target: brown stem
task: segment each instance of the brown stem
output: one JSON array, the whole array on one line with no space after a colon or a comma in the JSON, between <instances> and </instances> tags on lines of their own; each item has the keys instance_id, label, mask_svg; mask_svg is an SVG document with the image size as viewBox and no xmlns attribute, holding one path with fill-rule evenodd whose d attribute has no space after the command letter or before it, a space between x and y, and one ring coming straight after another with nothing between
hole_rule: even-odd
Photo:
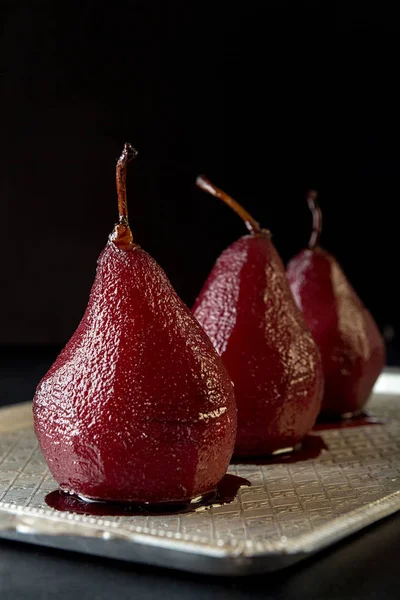
<instances>
[{"instance_id":1,"label":"brown stem","mask_svg":"<svg viewBox=\"0 0 400 600\"><path fill-rule=\"evenodd\" d=\"M134 245L133 240L133 236L128 221L128 214L126 188L127 166L128 162L137 156L138 152L128 143L125 143L124 148L117 163L116 170L116 182L118 201L119 222L115 227L112 237L112 241L116 244L119 249L126 250L132 249Z\"/></svg>"},{"instance_id":2,"label":"brown stem","mask_svg":"<svg viewBox=\"0 0 400 600\"><path fill-rule=\"evenodd\" d=\"M202 175L197 177L196 184L202 190L220 199L233 209L242 219L244 221L247 228L251 234L258 234L264 231L261 228L259 223L234 199L219 188L218 188L209 180L204 176Z\"/></svg>"},{"instance_id":3,"label":"brown stem","mask_svg":"<svg viewBox=\"0 0 400 600\"><path fill-rule=\"evenodd\" d=\"M308 246L310 249L314 249L319 243L319 239L321 234L322 228L322 213L319 206L318 201L318 192L314 190L309 190L307 193L306 198L310 209L312 213L313 221L313 227Z\"/></svg>"}]
</instances>

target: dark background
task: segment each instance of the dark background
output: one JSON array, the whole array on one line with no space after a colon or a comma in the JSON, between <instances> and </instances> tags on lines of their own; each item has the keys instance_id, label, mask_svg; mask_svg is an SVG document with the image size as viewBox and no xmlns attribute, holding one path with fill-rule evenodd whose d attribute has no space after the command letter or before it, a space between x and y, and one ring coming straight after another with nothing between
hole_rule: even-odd
<instances>
[{"instance_id":1,"label":"dark background","mask_svg":"<svg viewBox=\"0 0 400 600\"><path fill-rule=\"evenodd\" d=\"M31 399L35 386L61 346L73 332L84 310L99 254L116 219L115 163L127 139L141 152L129 175L130 218L136 238L160 263L185 301L191 306L219 252L244 232L241 222L227 208L194 188L195 176L202 171L238 198L272 233L285 262L307 242L311 222L303 197L308 186L318 188L324 213L323 244L338 257L352 283L388 337L389 363L400 364L398 336L400 315L397 279L398 195L400 168L398 66L400 24L388 3L300 2L217 3L133 1L128 3L70 2L0 0L0 404ZM237 581L194 576L76 557L37 548L1 544L0 577L3 573L2 598L48 596L56 587L59 597L133 597L204 597L204 593L217 598L278 597L355 598L398 597L398 524L392 518L349 543L276 575Z\"/></svg>"},{"instance_id":2,"label":"dark background","mask_svg":"<svg viewBox=\"0 0 400 600\"><path fill-rule=\"evenodd\" d=\"M130 168L128 183L130 219L136 240L163 266L179 294L191 306L218 254L246 230L238 218L219 202L194 188L195 176L202 171L242 202L262 224L273 231L275 243L285 262L306 244L312 224L303 195L309 185L318 188L324 215L323 245L337 256L352 283L389 339L389 363L400 362L396 351L399 326L397 264L399 163L398 37L400 26L384 2L356 8L343 1L328 7L322 2L206 3L137 1L101 4L97 2L20 2L0 3L0 219L2 236L0 279L0 345L62 345L74 331L84 310L99 254L116 219L115 163L126 140L139 149L139 157Z\"/></svg>"}]
</instances>

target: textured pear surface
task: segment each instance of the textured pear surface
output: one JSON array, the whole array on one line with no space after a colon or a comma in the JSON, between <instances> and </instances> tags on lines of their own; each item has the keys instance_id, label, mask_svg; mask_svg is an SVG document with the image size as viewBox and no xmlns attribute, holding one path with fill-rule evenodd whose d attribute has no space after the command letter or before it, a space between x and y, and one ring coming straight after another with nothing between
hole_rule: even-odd
<instances>
[{"instance_id":1,"label":"textured pear surface","mask_svg":"<svg viewBox=\"0 0 400 600\"><path fill-rule=\"evenodd\" d=\"M270 239L263 235L243 236L222 253L210 274L193 308L194 314L208 334L229 372L235 386L235 393L238 409L238 429L235 453L242 455L255 455L268 453L297 444L313 426L320 408L323 384L321 361L318 350L292 297L281 260Z\"/></svg>"},{"instance_id":2,"label":"textured pear surface","mask_svg":"<svg viewBox=\"0 0 400 600\"><path fill-rule=\"evenodd\" d=\"M38 386L34 400L35 431L50 470L62 489L89 498L122 501L157 502L186 500L214 489L225 473L233 451L236 428L236 409L232 381L205 333L175 292L162 269L145 251L138 247L131 251L118 250L111 241L101 254L87 309L78 328L54 364Z\"/></svg>"},{"instance_id":3,"label":"textured pear surface","mask_svg":"<svg viewBox=\"0 0 400 600\"><path fill-rule=\"evenodd\" d=\"M364 406L385 363L385 348L383 339L371 315L360 300L333 256L321 248L305 250L291 260L288 266L287 273L292 292L319 347L322 357L325 379L325 388L322 411L326 413L339 414L358 411Z\"/></svg>"}]
</instances>

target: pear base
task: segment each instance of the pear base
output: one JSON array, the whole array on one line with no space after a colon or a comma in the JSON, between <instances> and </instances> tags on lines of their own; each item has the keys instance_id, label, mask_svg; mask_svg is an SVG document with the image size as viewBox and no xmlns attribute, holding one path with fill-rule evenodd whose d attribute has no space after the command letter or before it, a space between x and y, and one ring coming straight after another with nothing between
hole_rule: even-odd
<instances>
[{"instance_id":1,"label":"pear base","mask_svg":"<svg viewBox=\"0 0 400 600\"><path fill-rule=\"evenodd\" d=\"M276 450L271 453L271 456L277 456L289 454L300 450L302 446L301 442L291 447L287 447Z\"/></svg>"},{"instance_id":2,"label":"pear base","mask_svg":"<svg viewBox=\"0 0 400 600\"><path fill-rule=\"evenodd\" d=\"M339 419L344 420L348 420L357 418L364 414L364 411L361 409L359 409L352 412L346 412L339 415Z\"/></svg>"},{"instance_id":3,"label":"pear base","mask_svg":"<svg viewBox=\"0 0 400 600\"><path fill-rule=\"evenodd\" d=\"M217 498L217 490L206 493L187 500L159 502L149 502L109 501L102 499L95 499L76 494L71 494L59 489L47 495L45 499L47 505L52 508L59 511L100 517L107 516L164 515L189 512L201 506L206 506L212 504Z\"/></svg>"},{"instance_id":4,"label":"pear base","mask_svg":"<svg viewBox=\"0 0 400 600\"><path fill-rule=\"evenodd\" d=\"M79 502L87 504L95 504L125 506L150 507L161 506L170 506L187 504L194 505L200 504L203 500L216 495L218 489L211 490L190 498L183 498L175 500L146 501L139 499L123 499L119 500L103 498L89 497L82 494L67 490L60 487L59 492L63 494L67 497L74 498Z\"/></svg>"},{"instance_id":5,"label":"pear base","mask_svg":"<svg viewBox=\"0 0 400 600\"><path fill-rule=\"evenodd\" d=\"M326 423L332 423L353 420L361 417L366 415L366 411L362 408L353 411L343 412L344 413L324 412L322 411L318 417L317 424Z\"/></svg>"},{"instance_id":6,"label":"pear base","mask_svg":"<svg viewBox=\"0 0 400 600\"><path fill-rule=\"evenodd\" d=\"M298 452L302 447L302 441L292 446L288 446L277 449L269 452L259 453L255 453L235 452L233 456L234 459L248 459L249 463L251 463L252 459L259 458L270 458L289 455L293 453Z\"/></svg>"}]
</instances>

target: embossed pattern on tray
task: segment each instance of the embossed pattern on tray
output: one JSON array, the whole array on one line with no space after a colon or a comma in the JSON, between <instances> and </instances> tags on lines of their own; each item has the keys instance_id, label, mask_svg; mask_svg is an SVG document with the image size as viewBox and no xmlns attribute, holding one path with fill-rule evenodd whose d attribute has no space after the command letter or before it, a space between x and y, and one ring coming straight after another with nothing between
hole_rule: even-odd
<instances>
[{"instance_id":1,"label":"embossed pattern on tray","mask_svg":"<svg viewBox=\"0 0 400 600\"><path fill-rule=\"evenodd\" d=\"M143 544L150 541L153 546L166 547L166 543L176 549L189 550L211 556L219 554L253 557L270 553L292 553L313 551L400 509L400 396L392 395L374 395L368 408L377 416L389 419L383 424L318 431L312 434L320 437L325 446L315 458L293 462L283 461L272 464L235 464L230 467L230 473L246 478L251 482L251 487L242 487L233 503L176 515L115 517L97 518L61 513L48 508L44 500L46 494L56 489L57 485L48 472L31 428L0 434L0 530L23 525L27 530L51 533L101 537L105 539L124 537Z\"/></svg>"}]
</instances>

